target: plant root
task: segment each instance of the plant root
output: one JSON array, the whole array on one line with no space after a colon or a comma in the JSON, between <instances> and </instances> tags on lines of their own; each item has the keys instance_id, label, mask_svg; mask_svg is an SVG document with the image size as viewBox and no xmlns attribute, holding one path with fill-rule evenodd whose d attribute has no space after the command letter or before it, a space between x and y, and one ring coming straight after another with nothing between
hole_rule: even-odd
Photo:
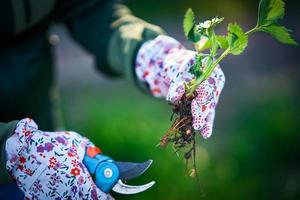
<instances>
[{"instance_id":1,"label":"plant root","mask_svg":"<svg viewBox=\"0 0 300 200\"><path fill-rule=\"evenodd\" d=\"M185 169L186 174L192 177L196 177L198 181L196 166L196 159L195 161L196 151L195 142L196 130L193 128L192 123L193 120L191 110L191 105L193 98L197 95L194 93L190 96L183 96L180 101L173 104L171 104L173 108L173 113L171 119L172 123L171 127L169 128L161 139L159 144L162 148L166 148L171 142L176 153L179 152L183 152L183 156L186 161L186 171ZM189 160L193 160L192 168L189 171L188 162ZM176 116L174 120L172 119L175 115Z\"/></svg>"}]
</instances>

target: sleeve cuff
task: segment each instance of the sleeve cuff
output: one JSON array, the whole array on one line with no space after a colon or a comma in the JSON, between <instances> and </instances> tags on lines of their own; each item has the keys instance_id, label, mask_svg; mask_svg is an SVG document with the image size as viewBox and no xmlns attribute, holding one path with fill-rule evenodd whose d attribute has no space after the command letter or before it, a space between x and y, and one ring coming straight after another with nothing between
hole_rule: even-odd
<instances>
[{"instance_id":1,"label":"sleeve cuff","mask_svg":"<svg viewBox=\"0 0 300 200\"><path fill-rule=\"evenodd\" d=\"M117 20L111 25L114 31L109 43L107 56L110 67L110 71L115 74L121 74L126 76L126 78L141 86L141 87L145 87L143 83L139 83L136 77L134 67L135 69L135 62L137 53L141 45L146 41L151 40L155 38L160 35L165 35L166 33L159 27L148 23L138 18L131 15L128 9L119 5L118 4L115 15L119 15Z\"/></svg>"},{"instance_id":2,"label":"sleeve cuff","mask_svg":"<svg viewBox=\"0 0 300 200\"><path fill-rule=\"evenodd\" d=\"M16 126L18 122L17 120L6 123L0 123L0 145L1 149L0 162L0 184L8 183L12 182L12 180L6 170L6 159L5 148L5 144L6 140L10 137L16 127Z\"/></svg>"}]
</instances>

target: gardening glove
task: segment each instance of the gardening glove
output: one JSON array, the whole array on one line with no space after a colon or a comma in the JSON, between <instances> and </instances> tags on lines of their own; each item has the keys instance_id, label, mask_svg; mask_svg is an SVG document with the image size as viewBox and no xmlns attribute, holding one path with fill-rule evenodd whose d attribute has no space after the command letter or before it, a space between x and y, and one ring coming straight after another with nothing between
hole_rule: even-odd
<instances>
[{"instance_id":1,"label":"gardening glove","mask_svg":"<svg viewBox=\"0 0 300 200\"><path fill-rule=\"evenodd\" d=\"M195 62L197 53L193 51L187 50L176 40L167 36L158 36L158 37L143 44L139 50L137 55L135 69L138 79L148 85L150 92L156 97L162 97L171 102L175 103L180 100L185 93L185 85L196 79L195 76L190 72L191 68ZM191 108L193 120L193 128L200 131L202 135L205 139L210 137L212 133L215 114L215 109L218 102L219 96L224 86L225 80L225 76L219 65L217 66L209 78L201 83L196 90L197 96L192 101ZM205 59L202 59L202 70L204 70L209 55L202 55Z\"/></svg>"},{"instance_id":2,"label":"gardening glove","mask_svg":"<svg viewBox=\"0 0 300 200\"><path fill-rule=\"evenodd\" d=\"M25 199L94 199L113 199L110 195L104 193L98 189L88 171L82 161L87 147L95 146L87 139L74 132L45 132L38 130L38 127L33 120L27 118L19 121L13 134L6 142L6 167L9 173L16 182L17 186L25 193Z\"/></svg>"}]
</instances>

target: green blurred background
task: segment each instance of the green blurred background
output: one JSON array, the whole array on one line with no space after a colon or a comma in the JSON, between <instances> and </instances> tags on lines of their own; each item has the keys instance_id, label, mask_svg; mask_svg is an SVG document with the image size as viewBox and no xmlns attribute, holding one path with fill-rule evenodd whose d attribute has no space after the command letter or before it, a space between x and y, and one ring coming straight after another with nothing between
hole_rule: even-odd
<instances>
[{"instance_id":1,"label":"green blurred background","mask_svg":"<svg viewBox=\"0 0 300 200\"><path fill-rule=\"evenodd\" d=\"M171 148L164 150L155 146L170 125L171 108L164 101L155 99L143 93L126 80L109 79L96 72L93 57L72 41L63 27L59 25L53 27L51 32L60 35L60 43L54 47L53 52L56 58L57 81L61 95L62 114L66 128L87 136L100 147L104 152L117 160L134 161L143 161L150 158L154 160L153 165L145 175L129 183L142 184L155 179L156 185L151 189L138 195L128 196L112 194L118 199L217 199L300 199L300 180L299 91L299 55L299 48L280 44L266 34L259 33L250 38L248 49L240 56L227 58L221 64L227 80L218 106L213 136L207 141L198 136L197 147L197 163L200 182L184 175L184 160L176 156ZM227 23L236 21L246 29L255 25L258 1L220 0L167 0L161 1L129 0L128 4L135 14L152 23L160 25L172 36L183 42L186 46L191 47L184 39L182 31L182 18L187 8L193 8L200 21L215 16L225 16L225 21L217 32L224 33ZM299 2L287 0L287 16L282 22L294 31L294 36L300 43L299 12Z\"/></svg>"}]
</instances>

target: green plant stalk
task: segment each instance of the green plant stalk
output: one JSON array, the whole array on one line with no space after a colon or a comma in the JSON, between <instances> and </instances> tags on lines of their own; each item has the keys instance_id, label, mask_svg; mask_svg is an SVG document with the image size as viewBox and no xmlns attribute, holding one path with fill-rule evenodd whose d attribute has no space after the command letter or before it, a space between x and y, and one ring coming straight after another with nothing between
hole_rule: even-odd
<instances>
[{"instance_id":1,"label":"green plant stalk","mask_svg":"<svg viewBox=\"0 0 300 200\"><path fill-rule=\"evenodd\" d=\"M209 77L214 70L217 65L229 54L230 50L229 46L221 55L218 59L217 59L210 65L208 67L202 75L196 80L190 84L187 88L187 96L192 96L195 91L199 85ZM258 31L260 27L256 26L255 27L246 32L245 34L249 36L250 35Z\"/></svg>"},{"instance_id":2,"label":"green plant stalk","mask_svg":"<svg viewBox=\"0 0 300 200\"><path fill-rule=\"evenodd\" d=\"M230 50L228 47L217 60L212 63L198 79L191 84L188 88L187 96L193 95L194 92L200 84L208 78L214 70L215 68L222 59L227 56Z\"/></svg>"},{"instance_id":3,"label":"green plant stalk","mask_svg":"<svg viewBox=\"0 0 300 200\"><path fill-rule=\"evenodd\" d=\"M260 30L259 29L258 25L257 24L255 27L245 33L246 35L250 35Z\"/></svg>"}]
</instances>

